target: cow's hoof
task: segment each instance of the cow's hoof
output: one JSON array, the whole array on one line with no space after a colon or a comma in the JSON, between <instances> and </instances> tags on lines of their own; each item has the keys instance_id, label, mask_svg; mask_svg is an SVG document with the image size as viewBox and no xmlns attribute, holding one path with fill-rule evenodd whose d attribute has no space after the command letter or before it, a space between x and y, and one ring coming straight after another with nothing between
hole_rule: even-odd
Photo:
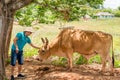
<instances>
[{"instance_id":1,"label":"cow's hoof","mask_svg":"<svg viewBox=\"0 0 120 80\"><path fill-rule=\"evenodd\" d=\"M66 67L67 70L71 69L69 68L71 67Z\"/></svg>"},{"instance_id":2,"label":"cow's hoof","mask_svg":"<svg viewBox=\"0 0 120 80\"><path fill-rule=\"evenodd\" d=\"M72 68L70 68L67 70L71 72L72 70Z\"/></svg>"},{"instance_id":3,"label":"cow's hoof","mask_svg":"<svg viewBox=\"0 0 120 80\"><path fill-rule=\"evenodd\" d=\"M114 73L110 73L110 76L114 76Z\"/></svg>"},{"instance_id":4,"label":"cow's hoof","mask_svg":"<svg viewBox=\"0 0 120 80\"><path fill-rule=\"evenodd\" d=\"M104 75L104 72L103 71L99 71L100 76L101 75Z\"/></svg>"},{"instance_id":5,"label":"cow's hoof","mask_svg":"<svg viewBox=\"0 0 120 80\"><path fill-rule=\"evenodd\" d=\"M72 71L72 67L71 69L69 66L68 71Z\"/></svg>"},{"instance_id":6,"label":"cow's hoof","mask_svg":"<svg viewBox=\"0 0 120 80\"><path fill-rule=\"evenodd\" d=\"M51 68L48 67L45 67L44 66L43 71L47 71Z\"/></svg>"},{"instance_id":7,"label":"cow's hoof","mask_svg":"<svg viewBox=\"0 0 120 80\"><path fill-rule=\"evenodd\" d=\"M65 69L68 71L72 71L72 68L68 67Z\"/></svg>"}]
</instances>

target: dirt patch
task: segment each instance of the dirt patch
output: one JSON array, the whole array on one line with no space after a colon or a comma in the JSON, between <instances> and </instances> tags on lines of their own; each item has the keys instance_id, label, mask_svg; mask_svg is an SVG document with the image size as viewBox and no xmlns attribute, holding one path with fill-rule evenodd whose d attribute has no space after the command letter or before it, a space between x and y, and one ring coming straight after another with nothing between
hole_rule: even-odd
<instances>
[{"instance_id":1,"label":"dirt patch","mask_svg":"<svg viewBox=\"0 0 120 80\"><path fill-rule=\"evenodd\" d=\"M39 61L35 60L31 60L29 61L25 61L25 64L23 66L23 71L22 71L25 76L26 74L26 78L24 79L17 79L16 77L16 80L120 80L120 71L119 73L120 69L119 68L115 69L114 75L111 75L109 71L107 71L102 74L100 72L101 65L99 64L85 65L81 65L73 66L75 67L71 70L73 71L70 71L66 68L68 67L58 66L47 64L41 64ZM8 79L10 76L10 66L9 64L6 68L6 72ZM17 75L17 66L15 69L15 78Z\"/></svg>"}]
</instances>

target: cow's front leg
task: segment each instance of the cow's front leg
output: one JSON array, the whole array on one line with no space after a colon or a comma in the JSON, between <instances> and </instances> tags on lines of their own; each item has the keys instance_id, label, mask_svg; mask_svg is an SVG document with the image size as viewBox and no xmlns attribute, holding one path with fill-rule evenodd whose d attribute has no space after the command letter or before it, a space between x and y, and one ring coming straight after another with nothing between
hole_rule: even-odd
<instances>
[{"instance_id":1,"label":"cow's front leg","mask_svg":"<svg viewBox=\"0 0 120 80\"><path fill-rule=\"evenodd\" d=\"M68 62L69 70L71 71L73 66L72 61L72 55L70 53L66 56L68 57Z\"/></svg>"}]
</instances>

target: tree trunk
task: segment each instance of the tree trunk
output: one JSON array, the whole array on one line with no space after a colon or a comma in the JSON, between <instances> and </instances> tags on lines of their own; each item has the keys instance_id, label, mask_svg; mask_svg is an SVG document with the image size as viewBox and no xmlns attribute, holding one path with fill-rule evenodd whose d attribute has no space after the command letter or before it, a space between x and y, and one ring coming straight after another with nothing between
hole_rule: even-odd
<instances>
[{"instance_id":1,"label":"tree trunk","mask_svg":"<svg viewBox=\"0 0 120 80\"><path fill-rule=\"evenodd\" d=\"M2 42L2 38L1 37L3 36L2 31L2 24L3 20L2 22L2 17L0 17L0 80L4 80L5 72L4 59L4 54L1 53L4 51L2 47L2 45L4 45Z\"/></svg>"},{"instance_id":2,"label":"tree trunk","mask_svg":"<svg viewBox=\"0 0 120 80\"><path fill-rule=\"evenodd\" d=\"M4 63L5 59L4 56L5 58L4 52L5 54L5 44L6 40L5 42L6 38L5 35L6 37L5 29L6 28L4 23L3 25L4 20L5 21L3 18L3 14L1 20L2 20L1 25L2 23L1 27L0 34L0 80L4 80L6 75L5 72L5 61ZM3 28L3 26L4 26L4 27Z\"/></svg>"},{"instance_id":3,"label":"tree trunk","mask_svg":"<svg viewBox=\"0 0 120 80\"><path fill-rule=\"evenodd\" d=\"M8 6L4 6L2 9L2 14L1 21L2 19L1 24L2 24L0 28L1 28L0 33L0 73L1 77L0 75L0 80L4 80L6 76L5 69L5 65L6 57L8 54L8 50L10 42L11 35L10 37L12 29L13 17L13 13L15 12L10 10L6 7Z\"/></svg>"},{"instance_id":4,"label":"tree trunk","mask_svg":"<svg viewBox=\"0 0 120 80\"><path fill-rule=\"evenodd\" d=\"M8 21L8 27L9 25L7 32L7 36L6 37L8 38L6 38L5 51L5 58L8 59L9 48L10 44L12 31L13 25L13 17L14 19L13 13L10 17L9 21L8 19L9 23Z\"/></svg>"}]
</instances>

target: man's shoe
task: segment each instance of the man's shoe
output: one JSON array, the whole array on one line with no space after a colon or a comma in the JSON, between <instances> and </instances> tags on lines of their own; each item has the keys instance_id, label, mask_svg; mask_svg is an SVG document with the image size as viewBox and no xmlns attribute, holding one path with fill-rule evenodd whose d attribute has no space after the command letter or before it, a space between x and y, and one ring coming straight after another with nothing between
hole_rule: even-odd
<instances>
[{"instance_id":1,"label":"man's shoe","mask_svg":"<svg viewBox=\"0 0 120 80\"><path fill-rule=\"evenodd\" d=\"M11 75L11 79L9 80L14 80L14 77L15 76Z\"/></svg>"},{"instance_id":2,"label":"man's shoe","mask_svg":"<svg viewBox=\"0 0 120 80\"><path fill-rule=\"evenodd\" d=\"M18 74L17 78L18 77L24 78L25 76L21 74Z\"/></svg>"}]
</instances>

